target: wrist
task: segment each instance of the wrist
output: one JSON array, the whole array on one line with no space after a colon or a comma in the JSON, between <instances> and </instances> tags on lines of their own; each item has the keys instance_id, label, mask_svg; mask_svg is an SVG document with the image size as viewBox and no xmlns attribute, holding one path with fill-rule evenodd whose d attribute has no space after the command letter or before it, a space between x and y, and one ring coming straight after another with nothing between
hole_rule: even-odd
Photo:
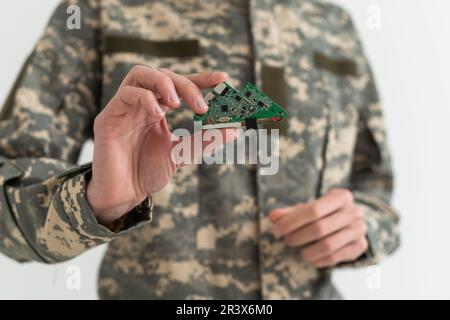
<instances>
[{"instance_id":1,"label":"wrist","mask_svg":"<svg viewBox=\"0 0 450 320\"><path fill-rule=\"evenodd\" d=\"M115 201L109 197L106 192L99 189L93 181L89 181L86 188L86 197L94 215L99 223L103 225L109 224L113 222L132 210L134 208L138 206L145 198L126 201Z\"/></svg>"}]
</instances>

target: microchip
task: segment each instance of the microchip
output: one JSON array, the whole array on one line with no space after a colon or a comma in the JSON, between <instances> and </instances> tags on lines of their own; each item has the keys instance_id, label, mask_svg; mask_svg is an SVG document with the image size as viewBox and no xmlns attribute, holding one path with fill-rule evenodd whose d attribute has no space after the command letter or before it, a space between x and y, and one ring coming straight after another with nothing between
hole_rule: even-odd
<instances>
[{"instance_id":1,"label":"microchip","mask_svg":"<svg viewBox=\"0 0 450 320\"><path fill-rule=\"evenodd\" d=\"M194 121L201 121L203 129L207 129L245 126L249 129L257 129L258 123L271 123L283 121L287 116L287 112L279 105L273 101L266 95L250 83L246 84L242 91L234 88L227 83L223 82L215 86L205 97L208 103L209 109L206 113L194 115Z\"/></svg>"}]
</instances>

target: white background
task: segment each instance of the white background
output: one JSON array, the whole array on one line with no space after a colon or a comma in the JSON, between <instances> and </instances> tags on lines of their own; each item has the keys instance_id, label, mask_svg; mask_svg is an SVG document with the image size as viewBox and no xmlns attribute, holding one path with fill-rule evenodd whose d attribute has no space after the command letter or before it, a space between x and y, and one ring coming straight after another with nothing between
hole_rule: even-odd
<instances>
[{"instance_id":1,"label":"white background","mask_svg":"<svg viewBox=\"0 0 450 320\"><path fill-rule=\"evenodd\" d=\"M378 272L365 269L340 271L335 274L335 281L346 297L352 299L387 299L450 298L450 216L448 208L450 173L450 142L450 83L449 79L450 63L450 0L339 0L338 2L350 10L360 31L377 77L384 104L397 178L397 187L394 203L402 214L402 247L395 255L382 263ZM97 298L95 281L98 268L105 246L93 250L68 263L50 266L31 264L20 265L0 255L0 299L24 298L93 299ZM0 64L0 102L4 100L22 63L40 34L58 0L16 0L0 2L0 40L2 44ZM81 290L69 290L66 285L68 265L80 265L82 273ZM368 28L368 10L369 5L377 5L381 10L381 29ZM83 152L82 161L89 161L93 147L89 145ZM380 288L376 291L370 284L378 273Z\"/></svg>"}]
</instances>

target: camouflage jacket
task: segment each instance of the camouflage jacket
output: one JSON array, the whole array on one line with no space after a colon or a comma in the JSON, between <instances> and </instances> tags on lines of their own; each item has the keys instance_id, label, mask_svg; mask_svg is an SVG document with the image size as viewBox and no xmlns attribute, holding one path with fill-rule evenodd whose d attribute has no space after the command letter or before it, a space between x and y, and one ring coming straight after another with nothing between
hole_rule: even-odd
<instances>
[{"instance_id":1,"label":"camouflage jacket","mask_svg":"<svg viewBox=\"0 0 450 320\"><path fill-rule=\"evenodd\" d=\"M272 236L267 215L271 209L311 200L336 187L351 188L357 202L363 209L368 228L369 250L353 266L373 264L396 249L399 243L396 227L399 218L389 204L393 183L382 113L372 74L351 19L344 10L325 1L313 0L250 0L248 24L251 43L222 42L245 29L231 24L233 1L191 0L74 0L63 2L54 13L49 24L23 68L2 110L0 130L0 252L16 260L55 263L69 259L97 245L111 241L100 272L99 289L101 298L242 298L323 299L340 297L330 282L331 269L317 270L300 258L297 251L289 248ZM90 173L90 164L76 165L82 143L92 137L92 120L115 92L122 78L134 64L169 68L180 74L220 69L229 72L233 83L241 80L240 65L250 54L256 85L289 110L289 117L280 140L280 171L274 176L256 176L254 198L231 204L230 216L217 222L213 211L198 206L202 188L201 166L190 166L180 170L165 189L140 205L108 228L98 224L85 198L85 186ZM192 121L192 113L187 108L168 114L170 128L188 126ZM67 28L67 8L72 3L81 8L81 31ZM250 232L238 217L255 203L257 215ZM253 241L258 253L257 257L249 258L242 249L244 241ZM212 194L214 199L228 199L226 194Z\"/></svg>"}]
</instances>

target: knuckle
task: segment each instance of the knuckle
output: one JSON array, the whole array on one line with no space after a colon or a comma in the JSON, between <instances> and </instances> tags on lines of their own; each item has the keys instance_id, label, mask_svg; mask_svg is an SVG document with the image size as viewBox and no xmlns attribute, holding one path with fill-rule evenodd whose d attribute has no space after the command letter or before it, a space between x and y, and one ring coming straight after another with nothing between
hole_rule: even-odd
<instances>
[{"instance_id":1,"label":"knuckle","mask_svg":"<svg viewBox=\"0 0 450 320\"><path fill-rule=\"evenodd\" d=\"M103 111L95 117L93 123L93 131L95 136L103 136L106 134L104 133L109 133L112 131L111 128L111 123L109 123L108 117L104 115Z\"/></svg>"},{"instance_id":2,"label":"knuckle","mask_svg":"<svg viewBox=\"0 0 450 320\"><path fill-rule=\"evenodd\" d=\"M353 202L354 201L353 194L350 190L346 189L339 189L338 191L340 195L344 201L344 202L348 204Z\"/></svg>"},{"instance_id":3,"label":"knuckle","mask_svg":"<svg viewBox=\"0 0 450 320\"><path fill-rule=\"evenodd\" d=\"M309 262L311 261L309 251L306 249L302 250L300 252L300 257L304 260Z\"/></svg>"},{"instance_id":4,"label":"knuckle","mask_svg":"<svg viewBox=\"0 0 450 320\"><path fill-rule=\"evenodd\" d=\"M141 72L145 67L141 65L135 65L130 69L129 73L132 74L136 74Z\"/></svg>"},{"instance_id":5,"label":"knuckle","mask_svg":"<svg viewBox=\"0 0 450 320\"><path fill-rule=\"evenodd\" d=\"M142 93L142 97L148 101L148 100L152 100L155 96L153 92L149 90L144 90L146 91Z\"/></svg>"},{"instance_id":6,"label":"knuckle","mask_svg":"<svg viewBox=\"0 0 450 320\"><path fill-rule=\"evenodd\" d=\"M339 262L339 258L337 254L331 254L327 260L328 260L330 266L331 265L335 265Z\"/></svg>"},{"instance_id":7,"label":"knuckle","mask_svg":"<svg viewBox=\"0 0 450 320\"><path fill-rule=\"evenodd\" d=\"M120 98L126 96L126 93L130 90L131 86L127 85L125 85L118 88L118 89L112 97L110 101L111 102L116 102L120 101Z\"/></svg>"},{"instance_id":8,"label":"knuckle","mask_svg":"<svg viewBox=\"0 0 450 320\"><path fill-rule=\"evenodd\" d=\"M292 247L293 246L295 245L295 239L293 235L288 235L285 237L285 241L287 245Z\"/></svg>"},{"instance_id":9,"label":"knuckle","mask_svg":"<svg viewBox=\"0 0 450 320\"><path fill-rule=\"evenodd\" d=\"M171 87L173 83L171 78L164 73L162 72L160 72L158 82L160 86L164 89L167 89Z\"/></svg>"},{"instance_id":10,"label":"knuckle","mask_svg":"<svg viewBox=\"0 0 450 320\"><path fill-rule=\"evenodd\" d=\"M363 217L363 212L361 208L357 206L354 206L352 211L355 216L356 217L362 219Z\"/></svg>"},{"instance_id":11,"label":"knuckle","mask_svg":"<svg viewBox=\"0 0 450 320\"><path fill-rule=\"evenodd\" d=\"M117 97L123 94L127 91L131 89L132 88L134 87L130 85L122 85L124 86L120 86L116 92L114 96L115 97Z\"/></svg>"},{"instance_id":12,"label":"knuckle","mask_svg":"<svg viewBox=\"0 0 450 320\"><path fill-rule=\"evenodd\" d=\"M363 252L367 250L368 248L368 242L366 238L363 238L357 242L357 246L360 251Z\"/></svg>"},{"instance_id":13,"label":"knuckle","mask_svg":"<svg viewBox=\"0 0 450 320\"><path fill-rule=\"evenodd\" d=\"M327 229L324 223L319 222L314 224L313 223L312 230L313 234L319 237L320 238L324 237L327 233Z\"/></svg>"},{"instance_id":14,"label":"knuckle","mask_svg":"<svg viewBox=\"0 0 450 320\"><path fill-rule=\"evenodd\" d=\"M297 203L299 204L295 204L293 207L295 214L298 214L305 211L306 209L307 211L307 205L306 205L302 203Z\"/></svg>"},{"instance_id":15,"label":"knuckle","mask_svg":"<svg viewBox=\"0 0 450 320\"><path fill-rule=\"evenodd\" d=\"M158 68L157 70L165 74L169 73L171 71L169 69L165 68Z\"/></svg>"},{"instance_id":16,"label":"knuckle","mask_svg":"<svg viewBox=\"0 0 450 320\"><path fill-rule=\"evenodd\" d=\"M334 249L334 245L333 241L332 241L328 239L324 239L321 244L321 248L323 251L328 253L333 251Z\"/></svg>"},{"instance_id":17,"label":"knuckle","mask_svg":"<svg viewBox=\"0 0 450 320\"><path fill-rule=\"evenodd\" d=\"M268 216L271 221L273 222L278 221L279 218L280 220L281 215L280 211L277 209L273 209L275 210L270 211Z\"/></svg>"},{"instance_id":18,"label":"knuckle","mask_svg":"<svg viewBox=\"0 0 450 320\"><path fill-rule=\"evenodd\" d=\"M319 206L315 203L311 203L313 204L310 204L309 210L311 217L315 219L319 217L320 215L320 211Z\"/></svg>"},{"instance_id":19,"label":"knuckle","mask_svg":"<svg viewBox=\"0 0 450 320\"><path fill-rule=\"evenodd\" d=\"M100 129L103 125L103 120L104 122L103 117L101 113L99 114L94 118L94 122L93 124L94 128L94 132Z\"/></svg>"},{"instance_id":20,"label":"knuckle","mask_svg":"<svg viewBox=\"0 0 450 320\"><path fill-rule=\"evenodd\" d=\"M140 97L143 101L142 102L146 104L152 104L154 102L155 96L153 92L148 90L144 91Z\"/></svg>"},{"instance_id":21,"label":"knuckle","mask_svg":"<svg viewBox=\"0 0 450 320\"><path fill-rule=\"evenodd\" d=\"M186 78L184 78L182 85L183 90L185 90L185 91L197 94L199 90L198 90L197 86L194 85L191 81Z\"/></svg>"},{"instance_id":22,"label":"knuckle","mask_svg":"<svg viewBox=\"0 0 450 320\"><path fill-rule=\"evenodd\" d=\"M355 222L355 226L358 231L362 234L365 234L367 231L367 227L364 221L362 220L357 220L359 221Z\"/></svg>"},{"instance_id":23,"label":"knuckle","mask_svg":"<svg viewBox=\"0 0 450 320\"><path fill-rule=\"evenodd\" d=\"M367 246L362 242L359 242L359 241L350 249L348 254L349 260L353 261L357 259L367 250Z\"/></svg>"},{"instance_id":24,"label":"knuckle","mask_svg":"<svg viewBox=\"0 0 450 320\"><path fill-rule=\"evenodd\" d=\"M366 234L368 230L367 226L363 221L362 224L361 231L364 235Z\"/></svg>"},{"instance_id":25,"label":"knuckle","mask_svg":"<svg viewBox=\"0 0 450 320\"><path fill-rule=\"evenodd\" d=\"M286 234L286 233L288 229L286 228L287 224L284 220L281 220L276 223L281 234Z\"/></svg>"}]
</instances>

